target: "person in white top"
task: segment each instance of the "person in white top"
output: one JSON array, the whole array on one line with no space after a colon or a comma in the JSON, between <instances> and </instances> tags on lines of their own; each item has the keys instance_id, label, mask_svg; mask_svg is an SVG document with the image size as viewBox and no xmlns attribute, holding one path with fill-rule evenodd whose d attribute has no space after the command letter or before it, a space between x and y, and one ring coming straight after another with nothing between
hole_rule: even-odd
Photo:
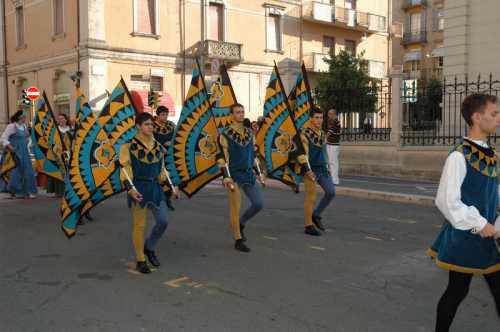
<instances>
[{"instance_id":1,"label":"person in white top","mask_svg":"<svg viewBox=\"0 0 500 332\"><path fill-rule=\"evenodd\" d=\"M437 266L449 271L448 285L438 304L437 310L436 331L441 332L449 330L459 305L467 295L473 274L480 274L484 276L495 300L497 313L500 318L500 253L497 241L499 235L494 226L497 217L498 197L497 164L495 150L487 144L488 136L496 133L498 112L496 96L474 94L464 99L462 106L462 115L469 127L469 136L464 138L448 156L443 170L435 203L446 220L437 238L428 253L435 259Z\"/></svg>"},{"instance_id":2,"label":"person in white top","mask_svg":"<svg viewBox=\"0 0 500 332\"><path fill-rule=\"evenodd\" d=\"M20 198L35 198L37 191L33 167L28 147L30 136L29 130L26 124L26 116L23 110L18 110L11 118L11 122L5 129L0 138L0 142L4 148L12 153L17 166L10 172L10 178L7 186L7 190L13 197Z\"/></svg>"}]
</instances>

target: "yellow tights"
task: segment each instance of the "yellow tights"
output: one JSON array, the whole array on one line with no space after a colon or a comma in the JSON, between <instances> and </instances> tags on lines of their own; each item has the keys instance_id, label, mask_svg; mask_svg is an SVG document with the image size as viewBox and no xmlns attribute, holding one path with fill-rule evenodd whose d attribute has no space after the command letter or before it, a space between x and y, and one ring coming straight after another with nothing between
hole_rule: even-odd
<instances>
[{"instance_id":1,"label":"yellow tights","mask_svg":"<svg viewBox=\"0 0 500 332\"><path fill-rule=\"evenodd\" d=\"M305 176L303 179L305 187L304 211L304 214L305 226L309 226L312 225L312 217L317 194L316 189L316 183L309 178L310 177Z\"/></svg>"},{"instance_id":2,"label":"yellow tights","mask_svg":"<svg viewBox=\"0 0 500 332\"><path fill-rule=\"evenodd\" d=\"M145 261L144 249L145 241L145 232L147 217L147 208L141 208L137 205L132 208L132 216L133 220L132 231L132 239L136 255L136 260L139 262Z\"/></svg>"},{"instance_id":3,"label":"yellow tights","mask_svg":"<svg viewBox=\"0 0 500 332\"><path fill-rule=\"evenodd\" d=\"M241 193L238 185L234 182L234 191L229 191L230 219L234 239L237 240L241 239L240 226L240 219L241 197Z\"/></svg>"}]
</instances>

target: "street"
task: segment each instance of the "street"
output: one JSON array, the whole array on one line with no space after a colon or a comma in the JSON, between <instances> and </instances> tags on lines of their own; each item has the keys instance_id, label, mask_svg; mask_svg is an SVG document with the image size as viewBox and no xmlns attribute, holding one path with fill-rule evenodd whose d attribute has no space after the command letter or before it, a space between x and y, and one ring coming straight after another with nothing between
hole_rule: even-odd
<instances>
[{"instance_id":1,"label":"street","mask_svg":"<svg viewBox=\"0 0 500 332\"><path fill-rule=\"evenodd\" d=\"M341 196L337 197L322 218L329 229L318 239L303 234L302 195L275 188L264 188L265 208L246 228L250 254L234 251L229 225L226 193L219 186L209 186L191 200L185 198L175 203L177 210L171 214L169 227L157 250L162 266L150 275L141 275L134 271L134 260L130 232L131 217L122 195L104 202L93 211L94 222L80 227L76 237L68 241L59 228L59 199L42 197L32 200L16 200L4 199L0 201L0 331L100 331L155 331L345 331L350 332L433 331L436 304L446 285L447 273L437 268L425 254L440 228L443 219L435 208L423 206ZM482 278L476 277L453 325L453 331L498 331L498 322L493 301Z\"/></svg>"}]
</instances>

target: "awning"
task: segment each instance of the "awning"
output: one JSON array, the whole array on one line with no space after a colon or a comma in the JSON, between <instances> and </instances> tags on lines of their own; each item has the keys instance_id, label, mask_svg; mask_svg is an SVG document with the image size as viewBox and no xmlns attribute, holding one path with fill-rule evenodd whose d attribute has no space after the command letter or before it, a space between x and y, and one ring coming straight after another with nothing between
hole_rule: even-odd
<instances>
[{"instance_id":1,"label":"awning","mask_svg":"<svg viewBox=\"0 0 500 332\"><path fill-rule=\"evenodd\" d=\"M419 50L417 51L409 52L404 54L403 59L404 62L415 61L421 60L421 51Z\"/></svg>"},{"instance_id":2,"label":"awning","mask_svg":"<svg viewBox=\"0 0 500 332\"><path fill-rule=\"evenodd\" d=\"M430 54L432 58L433 57L444 57L444 47L439 47L441 48L436 48L432 50Z\"/></svg>"},{"instance_id":3,"label":"awning","mask_svg":"<svg viewBox=\"0 0 500 332\"><path fill-rule=\"evenodd\" d=\"M148 90L132 90L131 93L134 104L138 112L144 112L152 113L152 109L148 105ZM164 91L159 93L162 95L159 98L159 105L166 106L169 110L169 117L172 121L172 119L177 119L178 117L176 113L177 111L172 98L169 93Z\"/></svg>"}]
</instances>

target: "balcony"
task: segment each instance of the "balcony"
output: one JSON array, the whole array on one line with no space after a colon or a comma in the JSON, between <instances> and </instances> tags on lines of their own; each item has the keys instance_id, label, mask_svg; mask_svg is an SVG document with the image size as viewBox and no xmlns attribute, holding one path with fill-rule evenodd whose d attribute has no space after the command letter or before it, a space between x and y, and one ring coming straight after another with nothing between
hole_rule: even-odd
<instances>
[{"instance_id":1,"label":"balcony","mask_svg":"<svg viewBox=\"0 0 500 332\"><path fill-rule=\"evenodd\" d=\"M342 7L338 7L328 4L313 1L305 7L305 12L304 19L312 22L326 24L354 30L362 31L385 32L386 30L386 17L369 13L359 11Z\"/></svg>"},{"instance_id":2,"label":"balcony","mask_svg":"<svg viewBox=\"0 0 500 332\"><path fill-rule=\"evenodd\" d=\"M305 56L304 59L304 63L307 70L313 72L317 73L322 72L328 72L329 70L329 65L325 60L324 62L324 58L329 58L329 55L324 53L319 53L313 52L310 54Z\"/></svg>"},{"instance_id":3,"label":"balcony","mask_svg":"<svg viewBox=\"0 0 500 332\"><path fill-rule=\"evenodd\" d=\"M403 35L403 44L406 45L418 43L426 43L427 41L427 33L426 29L421 31L415 31L405 32Z\"/></svg>"},{"instance_id":4,"label":"balcony","mask_svg":"<svg viewBox=\"0 0 500 332\"><path fill-rule=\"evenodd\" d=\"M210 59L218 59L223 60L229 62L236 62L238 63L242 61L241 51L242 45L240 44L226 42L210 40L206 40L201 42L200 43L198 52L204 57Z\"/></svg>"},{"instance_id":5,"label":"balcony","mask_svg":"<svg viewBox=\"0 0 500 332\"><path fill-rule=\"evenodd\" d=\"M422 7L427 6L427 0L403 0L402 9L405 10L406 10L417 7Z\"/></svg>"},{"instance_id":6,"label":"balcony","mask_svg":"<svg viewBox=\"0 0 500 332\"><path fill-rule=\"evenodd\" d=\"M418 80L422 78L422 72L419 70L414 70L412 71L408 71L403 73L403 79L408 80Z\"/></svg>"}]
</instances>

